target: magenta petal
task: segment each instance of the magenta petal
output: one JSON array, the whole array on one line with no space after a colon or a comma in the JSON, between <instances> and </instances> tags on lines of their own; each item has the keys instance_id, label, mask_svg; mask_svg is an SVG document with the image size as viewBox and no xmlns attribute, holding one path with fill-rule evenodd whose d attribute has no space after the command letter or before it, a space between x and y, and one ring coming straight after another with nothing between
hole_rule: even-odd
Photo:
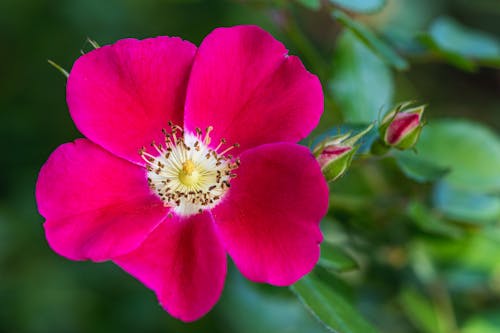
<instances>
[{"instance_id":1,"label":"magenta petal","mask_svg":"<svg viewBox=\"0 0 500 333\"><path fill-rule=\"evenodd\" d=\"M216 145L222 136L230 143L239 143L241 147L235 153L261 144L282 141L296 142L308 135L318 122L323 109L323 97L322 88L318 78L307 71L297 57L287 55L287 51L282 44L273 38L270 34L255 26L239 26L231 28L218 28L206 37L200 47L195 59L188 87L185 112L185 126L192 131L197 127L204 128L213 126L212 138Z\"/></svg>"},{"instance_id":2,"label":"magenta petal","mask_svg":"<svg viewBox=\"0 0 500 333\"><path fill-rule=\"evenodd\" d=\"M154 230L143 244L136 250L126 255L114 259L115 263L153 290L154 290L161 304L171 315L184 321L193 321L203 316L215 305L222 292L226 273L226 256L223 248L215 232L213 221L208 212L184 218L174 217L168 218Z\"/></svg>"},{"instance_id":3,"label":"magenta petal","mask_svg":"<svg viewBox=\"0 0 500 333\"><path fill-rule=\"evenodd\" d=\"M67 89L67 100L70 112L78 129L89 139L117 155L138 163L143 163L137 151L143 146L149 146L153 140L161 143L163 139L161 131L170 120L179 125L183 124L183 109L188 78L196 48L193 44L178 38L158 37L143 40L127 39L121 40L112 45L105 46L81 56L75 63L68 78Z\"/></svg>"},{"instance_id":4,"label":"magenta petal","mask_svg":"<svg viewBox=\"0 0 500 333\"><path fill-rule=\"evenodd\" d=\"M151 192L148 186L145 172L143 168L114 156L88 140L80 139L72 143L63 144L54 151L40 171L36 187L36 198L39 211L46 219L44 226L49 244L59 254L74 260L91 259L95 261L102 261L118 255L124 254L136 248L161 221L167 215L167 210L157 196Z\"/></svg>"},{"instance_id":5,"label":"magenta petal","mask_svg":"<svg viewBox=\"0 0 500 333\"><path fill-rule=\"evenodd\" d=\"M241 165L223 202L214 208L212 212L225 246L237 266L246 277L257 282L266 282L276 285L290 285L306 274L313 268L319 257L319 247L322 237L319 227L320 220L326 213L328 205L328 187L316 161L307 148L295 144L285 143L279 143L261 146L244 152L241 156Z\"/></svg>"}]
</instances>

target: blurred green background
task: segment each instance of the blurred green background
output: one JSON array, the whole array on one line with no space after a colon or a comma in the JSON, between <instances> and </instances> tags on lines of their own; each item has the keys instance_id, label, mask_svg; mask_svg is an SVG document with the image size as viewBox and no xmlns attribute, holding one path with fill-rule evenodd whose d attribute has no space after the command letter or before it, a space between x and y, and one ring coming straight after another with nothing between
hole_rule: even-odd
<instances>
[{"instance_id":1,"label":"blurred green background","mask_svg":"<svg viewBox=\"0 0 500 333\"><path fill-rule=\"evenodd\" d=\"M352 39L331 16L332 5L324 1L322 8L316 9L316 1L278 1L58 0L0 0L1 57L0 66L0 148L3 153L0 166L0 333L139 332L326 332L325 328L313 318L287 288L275 288L253 284L243 279L235 269L231 269L222 299L210 314L196 323L184 324L172 318L159 307L153 293L113 265L70 261L56 255L48 248L34 198L34 186L39 168L56 146L80 136L70 118L65 101L65 78L46 62L51 59L68 70L81 51L91 51L88 36L102 45L127 37L142 38L159 35L180 36L197 44L215 27L242 24L257 24L269 31L295 54L299 55L310 70L320 75L327 97L325 113L317 133L343 121L366 122L396 101L414 99L429 104L428 121L440 117L463 117L485 124L496 133L500 128L500 73L496 61L480 54L455 55L443 45L426 48L433 22L440 17L450 17L464 25L478 29L497 39L500 35L500 2L496 0L391 0L376 14L356 14L356 10L348 12L399 51L411 64L407 71L395 71L365 47ZM357 308L383 332L447 332L484 333L500 332L500 265L500 237L498 231L498 215L488 219L488 226L496 225L496 236L486 241L473 223L459 230L467 235L457 240L426 234L426 230L394 227L401 217L374 209L366 225L344 226L353 222L351 208L357 205L340 195L322 226L339 235L376 228L371 244L358 258L365 269L353 276L335 275L336 283L356 290ZM431 191L428 184L418 185L404 177L390 162L354 168L351 175L342 179L342 186L366 186L363 176L384 177L406 190L396 191L401 196L411 193L427 197ZM428 276L428 256L432 257L441 284L432 284L434 291L452 293L436 301L448 303L429 306L412 288L399 288L404 282ZM439 317L454 316L451 327L434 329L434 309ZM451 265L449 258L461 254L470 261ZM464 41L449 35L452 48ZM417 263L405 260L409 250ZM340 238L340 244L350 243L349 237ZM414 217L423 213L413 206ZM394 289L402 292L395 297L390 291ZM415 36L420 34L421 42L415 44ZM344 206L335 211L336 202ZM337 231L336 223L345 225ZM372 259L376 264L365 264Z\"/></svg>"}]
</instances>

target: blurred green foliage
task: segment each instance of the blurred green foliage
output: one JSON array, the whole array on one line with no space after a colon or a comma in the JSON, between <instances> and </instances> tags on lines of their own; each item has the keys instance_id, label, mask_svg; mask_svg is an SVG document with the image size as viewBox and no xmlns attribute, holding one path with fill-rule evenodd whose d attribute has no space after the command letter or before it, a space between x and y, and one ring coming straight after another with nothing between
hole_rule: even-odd
<instances>
[{"instance_id":1,"label":"blurred green foliage","mask_svg":"<svg viewBox=\"0 0 500 333\"><path fill-rule=\"evenodd\" d=\"M341 332L500 333L500 176L499 172L500 88L500 3L496 0L395 0L381 1L299 0L295 1L147 0L1 0L0 5L0 30L3 36L0 69L0 147L3 152L0 175L0 332L16 333L139 332L326 332L289 289L253 284L242 278L236 269L231 269L222 299L210 314L196 323L183 324L162 311L151 291L110 263L71 262L54 254L45 241L41 218L36 211L34 186L39 168L57 145L79 137L65 106L65 78L46 62L49 58L68 70L81 51L92 50L88 37L103 45L125 37L142 38L159 35L180 36L198 44L214 27L242 24L260 24L303 60L307 68L319 75L324 87L326 103L324 115L316 133L341 131L336 127L343 122L357 123L359 129L376 120L397 101L415 99L428 104L428 123L415 152L398 153L382 159L358 158L346 176L331 185L331 208L322 225L326 241L318 268L292 288L320 320ZM410 64L406 72L401 70L400 61Z\"/></svg>"}]
</instances>

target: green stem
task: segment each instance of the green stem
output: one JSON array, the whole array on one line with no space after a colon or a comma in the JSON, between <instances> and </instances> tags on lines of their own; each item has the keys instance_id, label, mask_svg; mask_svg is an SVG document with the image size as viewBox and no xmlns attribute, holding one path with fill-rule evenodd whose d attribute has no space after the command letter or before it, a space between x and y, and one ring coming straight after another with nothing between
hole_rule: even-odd
<instances>
[{"instance_id":1,"label":"green stem","mask_svg":"<svg viewBox=\"0 0 500 333\"><path fill-rule=\"evenodd\" d=\"M443 282L439 279L429 286L431 295L433 295L432 300L437 311L438 311L439 315L437 316L440 327L440 331L448 333L459 333L458 329L451 299L449 294Z\"/></svg>"}]
</instances>

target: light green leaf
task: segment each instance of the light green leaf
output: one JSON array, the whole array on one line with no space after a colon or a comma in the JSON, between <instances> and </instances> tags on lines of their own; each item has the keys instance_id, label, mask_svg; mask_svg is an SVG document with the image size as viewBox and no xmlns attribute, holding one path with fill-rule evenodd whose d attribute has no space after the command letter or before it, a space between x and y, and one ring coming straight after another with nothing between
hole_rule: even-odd
<instances>
[{"instance_id":1,"label":"light green leaf","mask_svg":"<svg viewBox=\"0 0 500 333\"><path fill-rule=\"evenodd\" d=\"M459 241L443 239L425 239L425 247L430 255L440 267L447 267L442 273L448 287L452 290L458 290L462 291L471 290L477 290L478 286L487 286L489 283L494 288L498 287L497 272L500 271L500 263L498 259L500 256L500 229L496 226L486 226L473 233L464 234L465 237Z\"/></svg>"},{"instance_id":2,"label":"light green leaf","mask_svg":"<svg viewBox=\"0 0 500 333\"><path fill-rule=\"evenodd\" d=\"M347 15L341 11L337 10L333 10L332 15L337 21L350 30L369 48L375 53L377 54L388 64L399 70L407 69L409 65L405 59L400 56L389 46L374 34L371 30L361 23L352 19Z\"/></svg>"},{"instance_id":3,"label":"light green leaf","mask_svg":"<svg viewBox=\"0 0 500 333\"><path fill-rule=\"evenodd\" d=\"M379 331L361 316L357 309L335 291L335 286L328 286L316 278L313 274L309 274L290 287L292 290L306 306L318 319L335 332L340 333L375 333Z\"/></svg>"},{"instance_id":4,"label":"light green leaf","mask_svg":"<svg viewBox=\"0 0 500 333\"><path fill-rule=\"evenodd\" d=\"M359 267L356 261L352 257L339 247L324 241L321 245L321 256L319 260L318 264L328 270L336 272L343 272L353 270Z\"/></svg>"},{"instance_id":5,"label":"light green leaf","mask_svg":"<svg viewBox=\"0 0 500 333\"><path fill-rule=\"evenodd\" d=\"M392 104L393 88L393 80L391 72L379 58L368 48L350 31L345 31L338 40L337 45L337 49L334 56L334 69L333 78L330 84L330 88L344 116L345 122L358 123L368 123L377 119L381 109Z\"/></svg>"},{"instance_id":6,"label":"light green leaf","mask_svg":"<svg viewBox=\"0 0 500 333\"><path fill-rule=\"evenodd\" d=\"M321 6L321 0L295 0L304 6L312 10L318 10Z\"/></svg>"},{"instance_id":7,"label":"light green leaf","mask_svg":"<svg viewBox=\"0 0 500 333\"><path fill-rule=\"evenodd\" d=\"M424 38L424 42L437 51L442 51L444 56L453 63L459 66L471 66L466 62L471 60L476 61L480 64L489 65L496 67L500 67L500 42L493 36L481 31L471 29L464 26L453 19L448 17L441 17L436 20L430 28L428 36Z\"/></svg>"},{"instance_id":8,"label":"light green leaf","mask_svg":"<svg viewBox=\"0 0 500 333\"><path fill-rule=\"evenodd\" d=\"M386 0L330 0L331 4L337 5L347 10L362 13L373 13L378 11L382 9L386 3Z\"/></svg>"},{"instance_id":9,"label":"light green leaf","mask_svg":"<svg viewBox=\"0 0 500 333\"><path fill-rule=\"evenodd\" d=\"M458 189L476 192L491 192L500 191L500 139L495 133L482 125L464 120L434 120L423 129L420 139L416 146L417 157L423 161L444 169L449 167L450 171L444 178L445 181Z\"/></svg>"},{"instance_id":10,"label":"light green leaf","mask_svg":"<svg viewBox=\"0 0 500 333\"><path fill-rule=\"evenodd\" d=\"M463 328L460 332L467 333L496 333L500 332L500 319L499 312L500 314L500 309L495 310L497 311L492 311L488 313L484 314L479 314L473 317L466 321Z\"/></svg>"},{"instance_id":11,"label":"light green leaf","mask_svg":"<svg viewBox=\"0 0 500 333\"><path fill-rule=\"evenodd\" d=\"M440 48L430 35L423 35L418 38L422 43L431 49L438 54L443 58L449 63L463 70L468 71L472 71L476 70L477 66L473 60L469 59L462 55L454 52L444 50Z\"/></svg>"},{"instance_id":12,"label":"light green leaf","mask_svg":"<svg viewBox=\"0 0 500 333\"><path fill-rule=\"evenodd\" d=\"M465 222L480 223L484 223L500 221L500 197L498 196L479 193L467 192L462 190L458 190L445 182L441 182L436 185L433 198L435 206L449 218Z\"/></svg>"},{"instance_id":13,"label":"light green leaf","mask_svg":"<svg viewBox=\"0 0 500 333\"><path fill-rule=\"evenodd\" d=\"M416 181L421 183L433 181L440 179L450 171L448 168L440 167L428 161L423 160L417 155L412 151L404 151L402 152L395 152L395 158L398 165L405 175L410 178Z\"/></svg>"},{"instance_id":14,"label":"light green leaf","mask_svg":"<svg viewBox=\"0 0 500 333\"><path fill-rule=\"evenodd\" d=\"M432 304L429 300L414 289L409 287L404 288L399 296L399 300L407 316L410 320L421 332L430 333L437 333L442 332L438 320L438 316Z\"/></svg>"}]
</instances>

